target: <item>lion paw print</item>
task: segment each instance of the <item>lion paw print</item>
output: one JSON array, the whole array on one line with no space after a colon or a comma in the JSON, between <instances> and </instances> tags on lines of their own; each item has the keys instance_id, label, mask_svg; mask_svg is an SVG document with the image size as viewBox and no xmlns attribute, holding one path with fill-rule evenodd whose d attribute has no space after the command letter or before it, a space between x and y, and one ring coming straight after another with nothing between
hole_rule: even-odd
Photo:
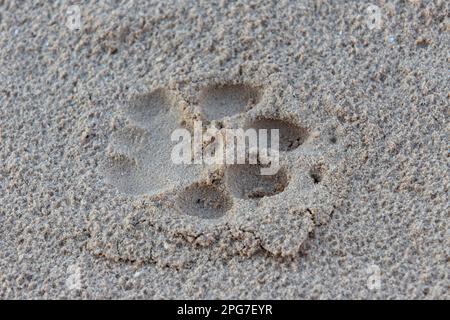
<instances>
[{"instance_id":1,"label":"lion paw print","mask_svg":"<svg viewBox=\"0 0 450 320\"><path fill-rule=\"evenodd\" d=\"M307 108L291 108L290 112L281 111L272 105L270 88L246 84L226 84L201 87L188 93L161 88L133 98L124 110L126 125L114 132L107 150L103 170L106 181L128 199L131 204L118 210L100 209L90 216L95 243L91 243L91 249L97 253L118 260L159 262L164 265L182 265L193 262L203 249L214 247L212 251L224 256L241 255L248 256L261 251L277 256L295 256L316 226L326 223L333 211L338 197L336 191L339 187L338 171L342 168L342 159L339 145L342 134L337 120L315 115ZM174 164L171 159L172 147L171 134L177 127L192 130L193 120L201 120L204 124L232 128L279 129L280 168L275 175L260 175L260 164L207 165L191 164Z\"/></svg>"}]
</instances>

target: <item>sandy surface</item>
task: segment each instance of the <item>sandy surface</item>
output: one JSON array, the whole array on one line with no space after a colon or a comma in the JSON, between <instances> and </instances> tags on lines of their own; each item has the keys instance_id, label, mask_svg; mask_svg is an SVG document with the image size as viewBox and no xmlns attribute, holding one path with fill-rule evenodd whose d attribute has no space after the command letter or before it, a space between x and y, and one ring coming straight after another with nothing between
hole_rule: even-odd
<instances>
[{"instance_id":1,"label":"sandy surface","mask_svg":"<svg viewBox=\"0 0 450 320\"><path fill-rule=\"evenodd\" d=\"M291 1L230 3L226 2L193 4L189 2L103 1L80 4L81 30L66 27L68 3L19 4L13 1L0 1L0 298L9 298L338 298L449 299L449 174L448 151L450 80L450 4L446 1ZM281 169L275 176L260 178L257 165L233 166L174 165L170 160L170 133L179 126L191 129L195 120L226 128L251 127L280 129ZM381 16L369 16L368 5L376 5Z\"/></svg>"}]
</instances>

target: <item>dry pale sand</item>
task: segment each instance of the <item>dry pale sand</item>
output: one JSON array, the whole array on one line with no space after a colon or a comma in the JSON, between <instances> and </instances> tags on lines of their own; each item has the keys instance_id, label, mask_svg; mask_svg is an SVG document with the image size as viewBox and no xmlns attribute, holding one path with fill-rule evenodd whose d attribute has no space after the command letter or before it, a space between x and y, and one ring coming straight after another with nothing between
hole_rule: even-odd
<instances>
[{"instance_id":1,"label":"dry pale sand","mask_svg":"<svg viewBox=\"0 0 450 320\"><path fill-rule=\"evenodd\" d=\"M210 2L84 1L80 4L81 30L68 28L68 2L0 1L0 298L176 298L449 299L449 193L450 5L448 1L280 1ZM175 165L171 160L171 131L181 127L193 129L194 120L224 128L280 128L280 171L274 176L259 176L259 165ZM378 12L366 10L373 4Z\"/></svg>"}]
</instances>

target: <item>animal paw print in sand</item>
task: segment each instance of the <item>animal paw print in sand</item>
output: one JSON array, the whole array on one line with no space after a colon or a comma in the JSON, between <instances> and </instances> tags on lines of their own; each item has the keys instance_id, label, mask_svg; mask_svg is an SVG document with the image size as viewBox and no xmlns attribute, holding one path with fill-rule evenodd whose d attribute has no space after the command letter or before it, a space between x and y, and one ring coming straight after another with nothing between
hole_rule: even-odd
<instances>
[{"instance_id":1,"label":"animal paw print in sand","mask_svg":"<svg viewBox=\"0 0 450 320\"><path fill-rule=\"evenodd\" d=\"M130 122L123 128L114 133L108 148L104 169L107 182L123 194L132 195L132 209L128 207L111 217L111 212L97 212L92 217L95 243L90 246L97 253L117 260L157 262L163 265L181 266L196 260L202 249L214 247L213 252L224 256L241 255L248 256L261 251L277 256L295 256L316 226L327 222L334 209L336 199L337 178L335 174L340 166L339 140L341 135L337 120L316 117L304 114L276 112L269 106L271 93L258 86L239 84L209 85L194 91L193 96L161 88L131 100L124 112ZM171 131L181 127L190 129L193 119L200 119L206 124L214 124L226 128L280 129L280 169L275 175L265 176L260 174L260 165L177 165L172 163L170 156L175 143L170 141Z\"/></svg>"},{"instance_id":2,"label":"animal paw print in sand","mask_svg":"<svg viewBox=\"0 0 450 320\"><path fill-rule=\"evenodd\" d=\"M170 141L171 134L175 129L180 128L185 120L179 98L175 92L162 89L157 89L151 93L138 96L131 100L124 112L130 124L113 134L112 139L107 151L108 156L106 161L105 172L107 180L121 192L126 194L135 195L145 194L150 195L159 194L190 182L200 173L202 168L198 166L181 166L173 164L171 157L171 151L174 143Z\"/></svg>"}]
</instances>

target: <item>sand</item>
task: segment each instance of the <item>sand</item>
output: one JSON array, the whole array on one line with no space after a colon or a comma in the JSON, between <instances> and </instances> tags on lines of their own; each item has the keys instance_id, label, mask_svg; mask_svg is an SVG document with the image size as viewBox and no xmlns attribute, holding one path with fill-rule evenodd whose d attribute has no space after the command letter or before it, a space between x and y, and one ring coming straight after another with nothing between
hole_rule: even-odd
<instances>
[{"instance_id":1,"label":"sand","mask_svg":"<svg viewBox=\"0 0 450 320\"><path fill-rule=\"evenodd\" d=\"M270 299L449 299L449 179L448 150L450 82L450 4L446 1L249 1L239 3L133 1L80 2L80 29L74 29L70 4L0 1L0 298L5 299L172 299L263 298ZM260 164L230 165L175 164L171 160L171 133L178 128L192 130L197 120L207 127L280 129L280 170L273 176L260 176Z\"/></svg>"}]
</instances>

